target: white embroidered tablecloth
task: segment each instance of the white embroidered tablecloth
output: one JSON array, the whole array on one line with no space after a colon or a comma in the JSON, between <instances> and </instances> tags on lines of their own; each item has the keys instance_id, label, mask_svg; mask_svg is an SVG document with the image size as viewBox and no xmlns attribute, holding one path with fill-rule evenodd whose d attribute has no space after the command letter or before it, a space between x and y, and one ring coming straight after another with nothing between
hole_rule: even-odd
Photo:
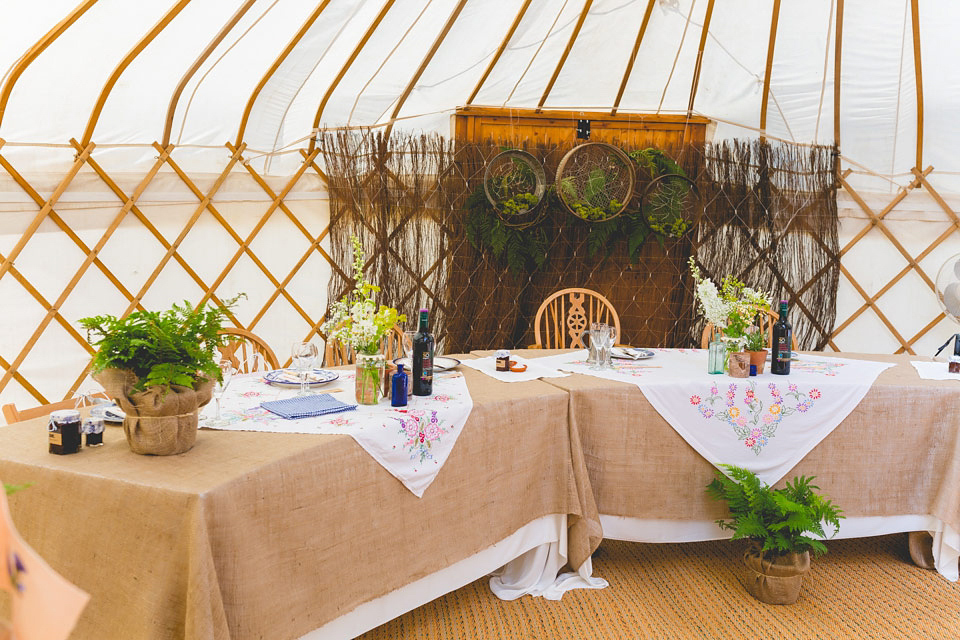
<instances>
[{"instance_id":1,"label":"white embroidered tablecloth","mask_svg":"<svg viewBox=\"0 0 960 640\"><path fill-rule=\"evenodd\" d=\"M948 363L940 361L910 361L917 371L919 376L924 379L939 380L955 380L960 381L960 374L956 373L950 373L948 369Z\"/></svg>"},{"instance_id":2,"label":"white embroidered tablecloth","mask_svg":"<svg viewBox=\"0 0 960 640\"><path fill-rule=\"evenodd\" d=\"M221 402L221 417L230 422L225 426L212 427L221 430L254 431L285 433L347 434L412 492L420 498L446 462L472 410L473 402L462 374L457 371L434 377L434 393L430 396L411 396L406 407L391 407L388 398L373 406L359 406L354 410L322 416L290 420L282 418L260 407L261 402L293 397L298 389L269 385L257 374L234 376ZM354 404L354 371L341 371L340 378L317 390L330 391L340 401ZM205 427L205 419L214 416L215 402L211 402L204 408L200 426Z\"/></svg>"},{"instance_id":3,"label":"white embroidered tablecloth","mask_svg":"<svg viewBox=\"0 0 960 640\"><path fill-rule=\"evenodd\" d=\"M732 464L749 469L770 485L779 480L824 438L858 405L880 373L894 364L802 354L794 356L788 377L766 373L754 377L744 378L706 374L707 352L703 350L654 349L654 358L638 361L614 360L615 371L589 369L584 361L586 350L544 358L546 364L568 371L635 384L661 416L696 450L713 465Z\"/></svg>"},{"instance_id":4,"label":"white embroidered tablecloth","mask_svg":"<svg viewBox=\"0 0 960 640\"><path fill-rule=\"evenodd\" d=\"M544 361L547 359L541 358L528 359L511 354L510 360L518 364L527 366L527 370L520 372L509 371L505 372L496 370L496 356L489 356L465 360L461 364L477 370L491 377L504 382L521 382L553 377L565 377L570 374L559 371L554 366L545 366Z\"/></svg>"}]
</instances>

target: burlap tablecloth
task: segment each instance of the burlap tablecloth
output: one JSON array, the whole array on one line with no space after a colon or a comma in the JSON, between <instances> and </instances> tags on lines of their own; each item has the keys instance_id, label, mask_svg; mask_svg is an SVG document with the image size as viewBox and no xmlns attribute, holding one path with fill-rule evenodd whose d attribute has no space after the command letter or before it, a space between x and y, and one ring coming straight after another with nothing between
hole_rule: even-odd
<instances>
[{"instance_id":1,"label":"burlap tablecloth","mask_svg":"<svg viewBox=\"0 0 960 640\"><path fill-rule=\"evenodd\" d=\"M922 380L909 361L917 356L856 355L839 353L829 355L892 362L898 365L883 372L857 407L845 420L784 477L788 479L798 475L817 476L816 484L850 517L913 515L933 515L956 529L960 528L960 392L954 381ZM580 434L584 458L600 514L655 520L710 521L727 516L726 505L708 499L704 490L715 470L658 414L635 385L582 375L544 380L570 394L572 429ZM520 353L532 357L536 350Z\"/></svg>"},{"instance_id":2,"label":"burlap tablecloth","mask_svg":"<svg viewBox=\"0 0 960 640\"><path fill-rule=\"evenodd\" d=\"M466 368L474 409L444 469L422 499L414 496L348 437L201 430L193 450L178 456L152 457L131 453L120 428L107 428L104 446L65 457L47 454L46 418L0 428L0 478L9 483L34 483L32 487L11 497L13 516L23 536L57 571L92 595L72 638L98 640L296 638L366 602L481 551L535 519L548 514L569 514L569 556L572 565L583 563L600 542L600 528L575 428L578 423L568 421L568 393L539 381L505 384Z\"/></svg>"}]
</instances>

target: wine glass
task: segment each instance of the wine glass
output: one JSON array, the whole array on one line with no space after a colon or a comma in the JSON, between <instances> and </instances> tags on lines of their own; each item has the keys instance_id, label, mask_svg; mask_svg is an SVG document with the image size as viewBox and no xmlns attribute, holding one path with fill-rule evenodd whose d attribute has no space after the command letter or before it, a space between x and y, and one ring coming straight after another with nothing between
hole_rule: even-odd
<instances>
[{"instance_id":1,"label":"wine glass","mask_svg":"<svg viewBox=\"0 0 960 640\"><path fill-rule=\"evenodd\" d=\"M222 418L220 411L221 399L225 392L236 370L229 359L222 359L218 364L220 371L220 379L215 382L213 393L215 400L216 413L214 419L206 421L206 426L225 426L230 422Z\"/></svg>"},{"instance_id":2,"label":"wine glass","mask_svg":"<svg viewBox=\"0 0 960 640\"><path fill-rule=\"evenodd\" d=\"M318 351L316 346L309 342L299 342L292 345L291 352L292 364L298 372L300 383L300 388L296 396L312 395L308 389L306 384L308 372L313 367L318 355Z\"/></svg>"},{"instance_id":3,"label":"wine glass","mask_svg":"<svg viewBox=\"0 0 960 640\"><path fill-rule=\"evenodd\" d=\"M612 349L614 344L616 344L618 338L616 326L612 325L608 325L608 329L604 344L605 347L603 364L603 368L612 369L614 368L612 362Z\"/></svg>"},{"instance_id":4,"label":"wine glass","mask_svg":"<svg viewBox=\"0 0 960 640\"><path fill-rule=\"evenodd\" d=\"M403 332L403 343L404 355L412 360L413 356L413 344L417 331L411 330L407 330Z\"/></svg>"},{"instance_id":5,"label":"wine glass","mask_svg":"<svg viewBox=\"0 0 960 640\"><path fill-rule=\"evenodd\" d=\"M604 359L604 355L603 351L609 327L604 323L595 322L591 324L589 337L590 343L590 351L588 359L589 368L592 370L598 370L603 367Z\"/></svg>"}]
</instances>

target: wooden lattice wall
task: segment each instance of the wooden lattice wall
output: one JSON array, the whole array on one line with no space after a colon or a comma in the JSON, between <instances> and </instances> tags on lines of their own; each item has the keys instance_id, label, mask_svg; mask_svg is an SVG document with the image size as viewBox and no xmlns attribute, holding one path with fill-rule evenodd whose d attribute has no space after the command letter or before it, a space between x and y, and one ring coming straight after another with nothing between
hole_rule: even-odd
<instances>
[{"instance_id":1,"label":"wooden lattice wall","mask_svg":"<svg viewBox=\"0 0 960 640\"><path fill-rule=\"evenodd\" d=\"M97 160L96 144L71 141L77 157L50 192L34 186L38 181L21 173L0 139L0 177L15 182L34 204L30 211L6 212L0 252L0 294L5 318L28 318L29 326L7 326L0 337L0 403L39 404L71 396L83 388L89 347L77 324L78 318L93 312L124 313L147 304L154 308L185 298L194 303L218 300L238 292L237 274L260 281L260 291L234 319L237 325L265 335L280 355L291 341L316 338L326 304L324 274L344 272L329 254L327 214L320 196L307 207L290 198L307 180L323 179L314 151L302 151L300 167L279 186L256 171L245 158L243 145L226 144L223 171L209 184L189 175L177 163L175 146L155 144L156 161L133 188L125 188ZM839 314L828 348L844 350L845 340L868 315L876 318L881 328L896 340L898 352L914 353L918 346L938 342L949 325L942 314L932 310L915 331L899 328L884 310L884 302L904 299L903 285L910 277L922 284L909 288L908 295L934 299L934 278L944 256L960 250L960 217L936 189L936 173L928 167L914 170L914 182L892 195L888 204L878 211L848 183L849 172L842 174L841 185L867 217L862 229L851 233L841 250L841 286L857 292L840 303L853 311ZM891 228L890 215L911 193L928 193L943 213L934 239L918 249L906 245ZM59 207L61 198L80 177L99 180L117 198L107 222L98 226ZM906 266L876 290L861 285L864 275L842 259L867 240L886 245ZM158 175L174 176L195 201L172 222L168 207L143 205L145 193ZM66 245L78 251L80 258L67 273L24 272L17 263L26 254ZM228 205L216 197L225 181L241 177L263 193L262 203L246 203L243 216L226 213ZM215 229L218 249L226 252L216 266L198 267L187 246L201 241ZM144 272L132 278L120 274L129 270L110 242L123 232L130 261L153 262ZM179 273L191 284L186 288L170 287L169 273ZM100 299L118 299L122 304L104 308L95 302ZM53 369L68 383L51 382ZM67 351L75 353L68 366L61 356ZM279 224L268 242L264 230ZM13 309L10 300L27 301Z\"/></svg>"}]
</instances>

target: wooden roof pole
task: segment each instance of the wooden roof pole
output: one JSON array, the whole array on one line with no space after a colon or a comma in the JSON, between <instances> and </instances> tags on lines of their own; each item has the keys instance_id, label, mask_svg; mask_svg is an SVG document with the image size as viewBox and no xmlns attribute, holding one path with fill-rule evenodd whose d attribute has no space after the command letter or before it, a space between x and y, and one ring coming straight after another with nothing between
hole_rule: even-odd
<instances>
[{"instance_id":1,"label":"wooden roof pole","mask_svg":"<svg viewBox=\"0 0 960 640\"><path fill-rule=\"evenodd\" d=\"M844 13L844 0L837 0L836 19L835 48L834 73L834 143L839 146L840 142L840 100L842 48L843 15Z\"/></svg>"},{"instance_id":2,"label":"wooden roof pole","mask_svg":"<svg viewBox=\"0 0 960 640\"><path fill-rule=\"evenodd\" d=\"M313 130L315 131L319 128L323 112L327 103L335 90L356 59L387 13L396 1L394 0L387 0L374 21L365 33L325 93L319 105L313 124ZM316 144L316 136L312 136L308 146L308 154L312 153Z\"/></svg>"},{"instance_id":3,"label":"wooden roof pole","mask_svg":"<svg viewBox=\"0 0 960 640\"><path fill-rule=\"evenodd\" d=\"M200 67L257 0L246 0L243 5L239 8L211 41L183 76L172 95L168 108L161 145L164 149L168 146L177 105L180 97L186 85Z\"/></svg>"},{"instance_id":4,"label":"wooden roof pole","mask_svg":"<svg viewBox=\"0 0 960 640\"><path fill-rule=\"evenodd\" d=\"M773 8L765 68L762 98L760 114L760 124L761 138L766 132L767 112L770 88L770 84L777 32L780 7L780 0L775 0Z\"/></svg>"},{"instance_id":5,"label":"wooden roof pole","mask_svg":"<svg viewBox=\"0 0 960 640\"><path fill-rule=\"evenodd\" d=\"M84 0L63 19L49 31L21 56L12 68L5 83L0 89L0 122L1 124L6 107L13 88L20 76L31 63L53 42L82 16L90 8L99 0Z\"/></svg>"},{"instance_id":6,"label":"wooden roof pole","mask_svg":"<svg viewBox=\"0 0 960 640\"><path fill-rule=\"evenodd\" d=\"M472 92L465 102L467 106L471 105L476 96L502 55L509 43L522 20L532 0L525 0L517 14L508 32L502 41L498 49Z\"/></svg>"},{"instance_id":7,"label":"wooden roof pole","mask_svg":"<svg viewBox=\"0 0 960 640\"><path fill-rule=\"evenodd\" d=\"M922 169L923 136L924 130L924 115L920 37L919 13L918 0L911 0L911 9L914 61L916 81L917 115L916 169Z\"/></svg>"},{"instance_id":8,"label":"wooden roof pole","mask_svg":"<svg viewBox=\"0 0 960 640\"><path fill-rule=\"evenodd\" d=\"M398 100L384 134L384 138L389 138L394 123L404 103L442 43L466 4L467 0L460 0L430 49Z\"/></svg>"},{"instance_id":9,"label":"wooden roof pole","mask_svg":"<svg viewBox=\"0 0 960 640\"><path fill-rule=\"evenodd\" d=\"M592 5L593 0L586 0L583 8L581 11L576 24L557 65L539 101L535 111L537 113L541 112L544 105L553 87L578 36L583 24Z\"/></svg>"},{"instance_id":10,"label":"wooden roof pole","mask_svg":"<svg viewBox=\"0 0 960 640\"><path fill-rule=\"evenodd\" d=\"M702 59L713 11L715 0L709 0L701 33L691 89L688 105L687 114L688 119L692 116L695 99L698 87L700 73L702 66Z\"/></svg>"},{"instance_id":11,"label":"wooden roof pole","mask_svg":"<svg viewBox=\"0 0 960 640\"><path fill-rule=\"evenodd\" d=\"M243 112L234 147L239 148L243 141L246 126L253 107L260 93L272 76L310 28L331 0L323 0L314 10L295 35L263 76L251 95Z\"/></svg>"},{"instance_id":12,"label":"wooden roof pole","mask_svg":"<svg viewBox=\"0 0 960 640\"><path fill-rule=\"evenodd\" d=\"M90 142L101 112L109 95L119 78L129 65L179 13L192 0L179 0L129 52L116 67L103 88L92 112L80 143L82 147L86 147Z\"/></svg>"},{"instance_id":13,"label":"wooden roof pole","mask_svg":"<svg viewBox=\"0 0 960 640\"><path fill-rule=\"evenodd\" d=\"M639 31L618 91L617 95L610 113L611 116L616 115L618 108L626 87L642 41L656 0L649 0Z\"/></svg>"}]
</instances>

